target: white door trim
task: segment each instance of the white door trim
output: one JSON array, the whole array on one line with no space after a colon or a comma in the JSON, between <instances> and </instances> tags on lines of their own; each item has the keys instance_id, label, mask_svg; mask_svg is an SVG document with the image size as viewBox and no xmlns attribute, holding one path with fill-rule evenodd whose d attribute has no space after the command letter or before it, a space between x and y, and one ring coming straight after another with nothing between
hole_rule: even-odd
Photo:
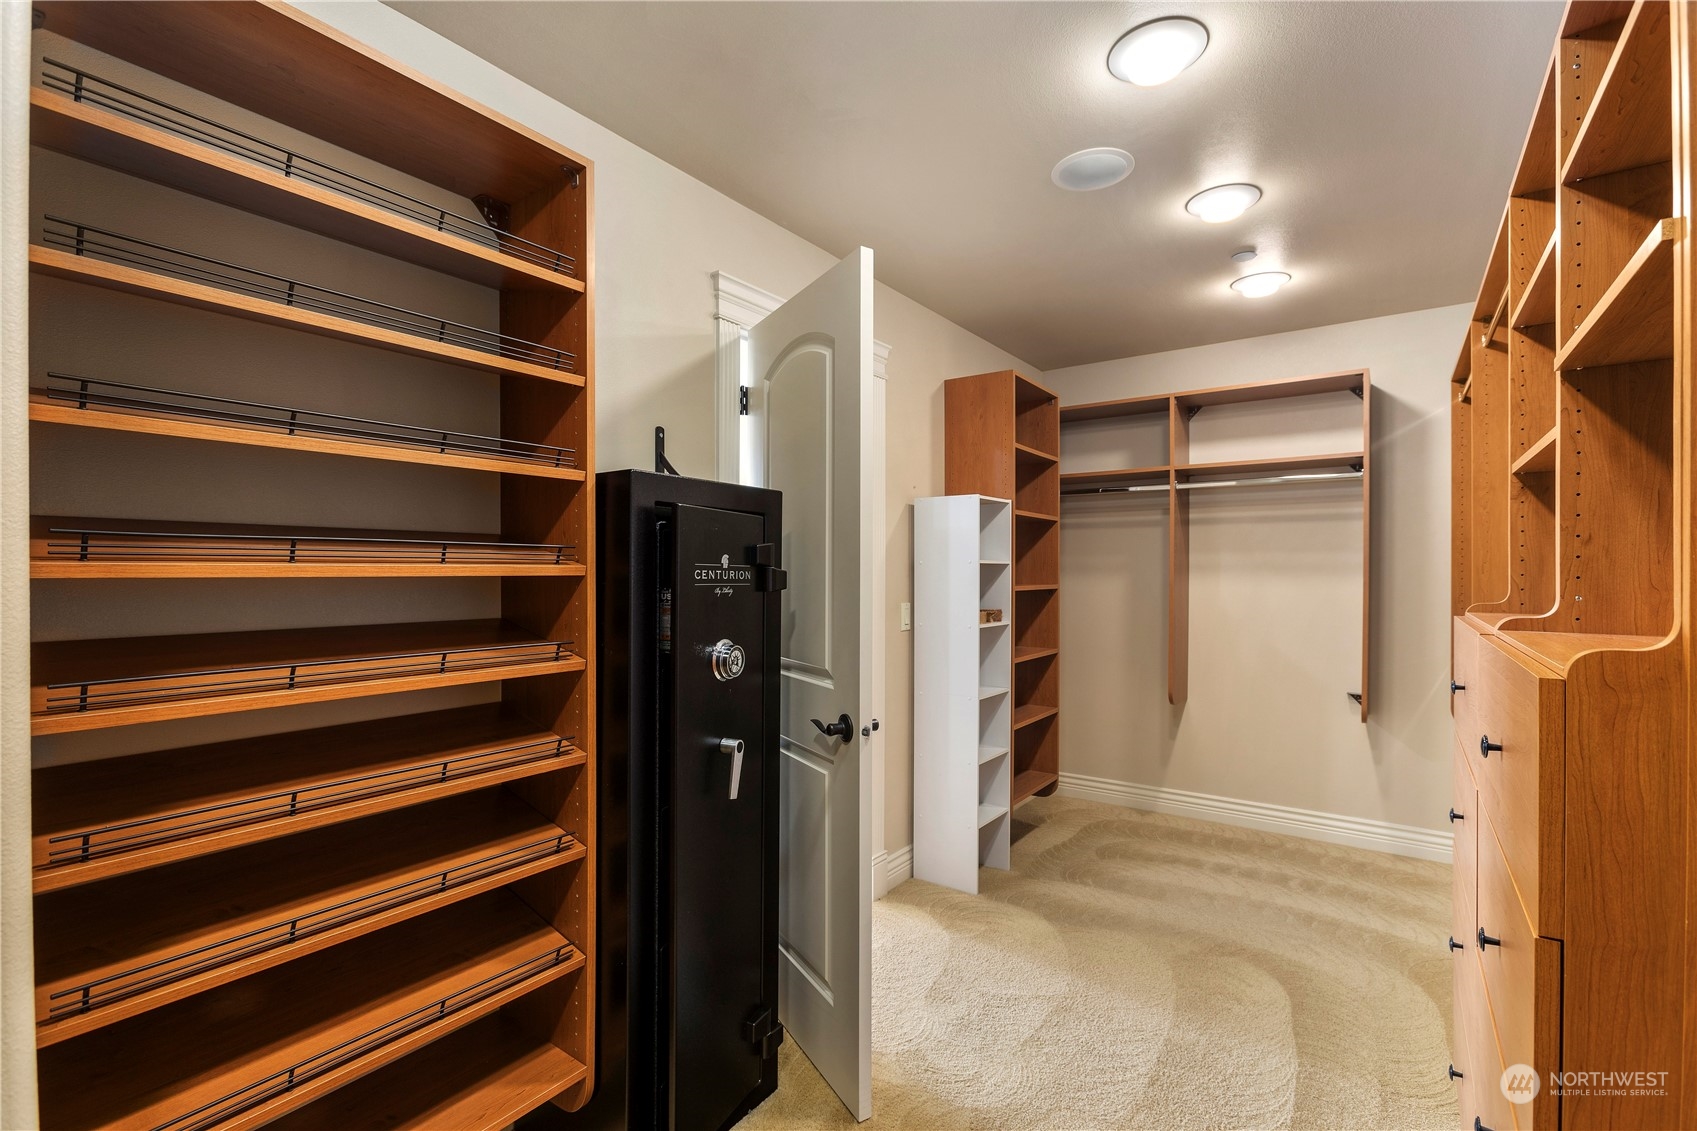
<instances>
[{"instance_id":1,"label":"white door trim","mask_svg":"<svg viewBox=\"0 0 1697 1131\"><path fill-rule=\"evenodd\" d=\"M716 449L715 478L727 482L738 482L740 473L740 389L743 382L742 339L747 329L757 324L785 301L781 297L722 271L711 273L714 290L714 317L716 329L715 387L714 393ZM890 345L874 340L873 372L876 379L886 380Z\"/></svg>"}]
</instances>

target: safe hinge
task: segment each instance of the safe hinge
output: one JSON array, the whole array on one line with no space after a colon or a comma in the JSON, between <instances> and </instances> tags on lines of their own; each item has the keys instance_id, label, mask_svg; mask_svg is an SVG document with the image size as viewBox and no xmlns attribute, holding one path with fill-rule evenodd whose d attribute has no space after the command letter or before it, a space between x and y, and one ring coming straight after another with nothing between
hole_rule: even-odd
<instances>
[{"instance_id":1,"label":"safe hinge","mask_svg":"<svg viewBox=\"0 0 1697 1131\"><path fill-rule=\"evenodd\" d=\"M750 552L750 562L754 567L756 592L778 592L787 589L787 571L776 566L778 547L772 543L764 543L751 547Z\"/></svg>"},{"instance_id":2,"label":"safe hinge","mask_svg":"<svg viewBox=\"0 0 1697 1131\"><path fill-rule=\"evenodd\" d=\"M755 1014L744 1024L744 1036L746 1041L757 1050L763 1058L772 1056L783 1042L784 1032L782 1025L777 1022L770 1009L763 1007L756 1007Z\"/></svg>"},{"instance_id":3,"label":"safe hinge","mask_svg":"<svg viewBox=\"0 0 1697 1131\"><path fill-rule=\"evenodd\" d=\"M750 413L750 407L749 386L739 386L739 415L747 417Z\"/></svg>"}]
</instances>

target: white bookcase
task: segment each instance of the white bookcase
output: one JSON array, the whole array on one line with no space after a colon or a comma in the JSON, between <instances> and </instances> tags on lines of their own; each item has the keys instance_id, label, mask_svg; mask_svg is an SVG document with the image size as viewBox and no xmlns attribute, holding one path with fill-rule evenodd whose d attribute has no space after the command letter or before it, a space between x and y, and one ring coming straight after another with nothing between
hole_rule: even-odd
<instances>
[{"instance_id":1,"label":"white bookcase","mask_svg":"<svg viewBox=\"0 0 1697 1131\"><path fill-rule=\"evenodd\" d=\"M1012 506L1008 500L976 495L956 495L916 499L914 541L915 752L914 757L914 876L975 894L979 867L1009 867L1010 833L1012 630L1013 603ZM981 610L1000 610L999 623L981 623Z\"/></svg>"}]
</instances>

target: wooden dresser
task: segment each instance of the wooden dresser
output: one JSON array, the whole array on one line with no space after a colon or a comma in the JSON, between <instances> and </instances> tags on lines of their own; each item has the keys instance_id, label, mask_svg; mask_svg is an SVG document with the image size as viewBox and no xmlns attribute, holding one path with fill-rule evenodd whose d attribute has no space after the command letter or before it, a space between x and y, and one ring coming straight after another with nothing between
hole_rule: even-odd
<instances>
[{"instance_id":1,"label":"wooden dresser","mask_svg":"<svg viewBox=\"0 0 1697 1131\"><path fill-rule=\"evenodd\" d=\"M1452 1075L1466 1129L1697 1127L1697 1034L1692 932L1693 819L1692 542L1694 436L1690 216L1692 4L1575 2L1568 5L1454 377L1453 652L1455 895L1450 939L1455 1007Z\"/></svg>"}]
</instances>

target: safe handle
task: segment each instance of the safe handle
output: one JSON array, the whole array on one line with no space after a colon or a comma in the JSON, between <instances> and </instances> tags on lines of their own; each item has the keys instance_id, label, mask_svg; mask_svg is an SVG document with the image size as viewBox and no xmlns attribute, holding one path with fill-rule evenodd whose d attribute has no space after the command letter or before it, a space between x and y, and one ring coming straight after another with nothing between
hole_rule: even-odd
<instances>
[{"instance_id":1,"label":"safe handle","mask_svg":"<svg viewBox=\"0 0 1697 1131\"><path fill-rule=\"evenodd\" d=\"M810 720L820 733L828 737L842 738L845 742L853 740L854 724L852 718L846 713L842 713L837 721L832 723L825 723L817 718Z\"/></svg>"},{"instance_id":2,"label":"safe handle","mask_svg":"<svg viewBox=\"0 0 1697 1131\"><path fill-rule=\"evenodd\" d=\"M742 739L724 738L719 741L719 749L721 753L730 755L732 759L728 799L733 800L738 799L745 746Z\"/></svg>"}]
</instances>

